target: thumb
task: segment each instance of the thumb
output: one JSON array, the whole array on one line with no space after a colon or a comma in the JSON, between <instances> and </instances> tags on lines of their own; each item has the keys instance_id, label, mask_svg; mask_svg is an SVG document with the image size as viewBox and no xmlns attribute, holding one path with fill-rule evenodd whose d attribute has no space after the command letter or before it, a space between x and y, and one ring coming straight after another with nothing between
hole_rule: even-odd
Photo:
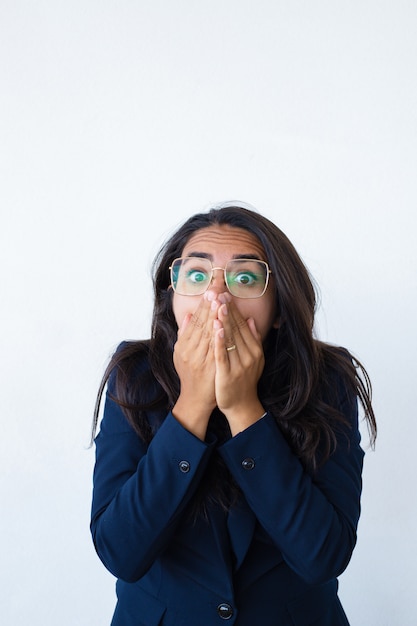
<instances>
[{"instance_id":1,"label":"thumb","mask_svg":"<svg viewBox=\"0 0 417 626\"><path fill-rule=\"evenodd\" d=\"M251 317L247 319L247 324L255 339L260 340L260 335L257 330L255 320Z\"/></svg>"}]
</instances>

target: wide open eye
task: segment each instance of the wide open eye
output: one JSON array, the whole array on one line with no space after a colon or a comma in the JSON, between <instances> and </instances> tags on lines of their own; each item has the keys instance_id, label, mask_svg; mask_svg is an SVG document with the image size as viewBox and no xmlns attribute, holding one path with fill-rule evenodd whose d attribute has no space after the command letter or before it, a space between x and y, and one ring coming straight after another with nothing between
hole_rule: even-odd
<instances>
[{"instance_id":1,"label":"wide open eye","mask_svg":"<svg viewBox=\"0 0 417 626\"><path fill-rule=\"evenodd\" d=\"M260 261L248 259L240 259L231 261L227 265L227 282L230 292L237 297L249 298L253 298L261 296L265 289L267 274L267 269L265 264Z\"/></svg>"},{"instance_id":2,"label":"wide open eye","mask_svg":"<svg viewBox=\"0 0 417 626\"><path fill-rule=\"evenodd\" d=\"M205 270L199 269L187 269L185 273L185 280L190 283L193 283L197 285L209 281L209 276Z\"/></svg>"},{"instance_id":3,"label":"wide open eye","mask_svg":"<svg viewBox=\"0 0 417 626\"><path fill-rule=\"evenodd\" d=\"M249 272L245 271L244 272L240 272L234 275L229 277L232 282L243 287L249 287L260 281L259 275L255 275Z\"/></svg>"},{"instance_id":4,"label":"wide open eye","mask_svg":"<svg viewBox=\"0 0 417 626\"><path fill-rule=\"evenodd\" d=\"M194 257L186 257L175 260L171 269L172 283L175 291L181 295L199 295L205 292L211 280L212 270L211 262L207 259Z\"/></svg>"}]
</instances>

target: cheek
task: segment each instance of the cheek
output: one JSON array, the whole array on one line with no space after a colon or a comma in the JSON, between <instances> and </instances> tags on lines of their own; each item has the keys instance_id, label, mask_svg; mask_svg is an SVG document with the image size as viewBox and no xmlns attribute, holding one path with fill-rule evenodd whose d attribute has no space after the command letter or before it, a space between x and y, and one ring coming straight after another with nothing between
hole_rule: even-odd
<instances>
[{"instance_id":1,"label":"cheek","mask_svg":"<svg viewBox=\"0 0 417 626\"><path fill-rule=\"evenodd\" d=\"M197 308L199 302L201 298L194 299L194 297L179 296L178 294L174 294L172 304L174 316L176 320L177 326L180 327L183 321L187 314L193 314Z\"/></svg>"},{"instance_id":2,"label":"cheek","mask_svg":"<svg viewBox=\"0 0 417 626\"><path fill-rule=\"evenodd\" d=\"M273 326L275 319L273 319L264 317L257 323L257 327L258 331L261 335L262 340L263 342L266 338L269 332Z\"/></svg>"}]
</instances>

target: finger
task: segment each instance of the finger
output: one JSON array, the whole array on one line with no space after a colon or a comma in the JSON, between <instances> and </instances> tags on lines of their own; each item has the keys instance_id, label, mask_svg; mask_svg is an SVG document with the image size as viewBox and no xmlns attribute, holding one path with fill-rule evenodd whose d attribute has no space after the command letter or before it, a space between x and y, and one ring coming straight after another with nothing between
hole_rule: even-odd
<instances>
[{"instance_id":1,"label":"finger","mask_svg":"<svg viewBox=\"0 0 417 626\"><path fill-rule=\"evenodd\" d=\"M210 299L210 295L204 294L199 303L196 309L192 314L188 314L181 327L181 336L183 336L185 340L192 341L197 345L203 340L211 341L212 335L212 325L213 321L217 316L217 311L219 304L216 300Z\"/></svg>"},{"instance_id":2,"label":"finger","mask_svg":"<svg viewBox=\"0 0 417 626\"><path fill-rule=\"evenodd\" d=\"M247 320L247 324L254 338L259 342L261 342L261 336L256 327L256 324L254 319L252 318L248 318Z\"/></svg>"},{"instance_id":3,"label":"finger","mask_svg":"<svg viewBox=\"0 0 417 626\"><path fill-rule=\"evenodd\" d=\"M226 373L230 372L230 366L229 353L227 350L227 346L225 338L225 331L219 320L215 320L214 325L215 332L214 335L214 352L216 363L216 367Z\"/></svg>"},{"instance_id":4,"label":"finger","mask_svg":"<svg viewBox=\"0 0 417 626\"><path fill-rule=\"evenodd\" d=\"M184 334L185 330L190 322L192 316L191 314L187 314L184 318L177 332L178 337L180 337Z\"/></svg>"},{"instance_id":5,"label":"finger","mask_svg":"<svg viewBox=\"0 0 417 626\"><path fill-rule=\"evenodd\" d=\"M229 306L229 317L232 321L232 328L235 335L239 333L248 347L256 349L262 340L260 334L257 330L255 321L252 317L245 319L241 314L233 301Z\"/></svg>"},{"instance_id":6,"label":"finger","mask_svg":"<svg viewBox=\"0 0 417 626\"><path fill-rule=\"evenodd\" d=\"M241 351L245 351L253 340L253 336L252 333L248 327L245 319L240 314L237 308L229 304L223 304L219 309L219 318L223 324L225 331L226 343L226 347L230 347L236 344L236 348Z\"/></svg>"},{"instance_id":7,"label":"finger","mask_svg":"<svg viewBox=\"0 0 417 626\"><path fill-rule=\"evenodd\" d=\"M225 349L230 346L234 345L234 336L231 321L229 317L228 304L223 304L219 307L218 314L218 318L221 323L223 327L224 332L223 333L223 337L225 345Z\"/></svg>"}]
</instances>

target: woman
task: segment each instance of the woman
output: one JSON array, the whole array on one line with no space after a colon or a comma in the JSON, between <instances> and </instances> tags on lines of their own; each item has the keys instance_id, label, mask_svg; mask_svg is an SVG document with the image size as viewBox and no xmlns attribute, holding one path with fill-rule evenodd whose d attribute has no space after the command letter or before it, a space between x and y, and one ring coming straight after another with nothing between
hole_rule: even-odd
<instances>
[{"instance_id":1,"label":"woman","mask_svg":"<svg viewBox=\"0 0 417 626\"><path fill-rule=\"evenodd\" d=\"M150 340L121 343L106 370L98 395L93 432L95 437L101 396L107 384L107 397L96 445L91 531L95 547L106 568L117 578L117 601L112 626L211 626L225 622L239 626L335 626L349 624L337 595L337 577L346 569L355 545L360 503L363 454L358 427L358 398L362 405L373 443L377 432L366 371L347 351L318 341L313 335L315 293L309 274L290 241L272 222L247 207L225 205L189 218L165 244L154 262L154 310Z\"/></svg>"}]
</instances>

